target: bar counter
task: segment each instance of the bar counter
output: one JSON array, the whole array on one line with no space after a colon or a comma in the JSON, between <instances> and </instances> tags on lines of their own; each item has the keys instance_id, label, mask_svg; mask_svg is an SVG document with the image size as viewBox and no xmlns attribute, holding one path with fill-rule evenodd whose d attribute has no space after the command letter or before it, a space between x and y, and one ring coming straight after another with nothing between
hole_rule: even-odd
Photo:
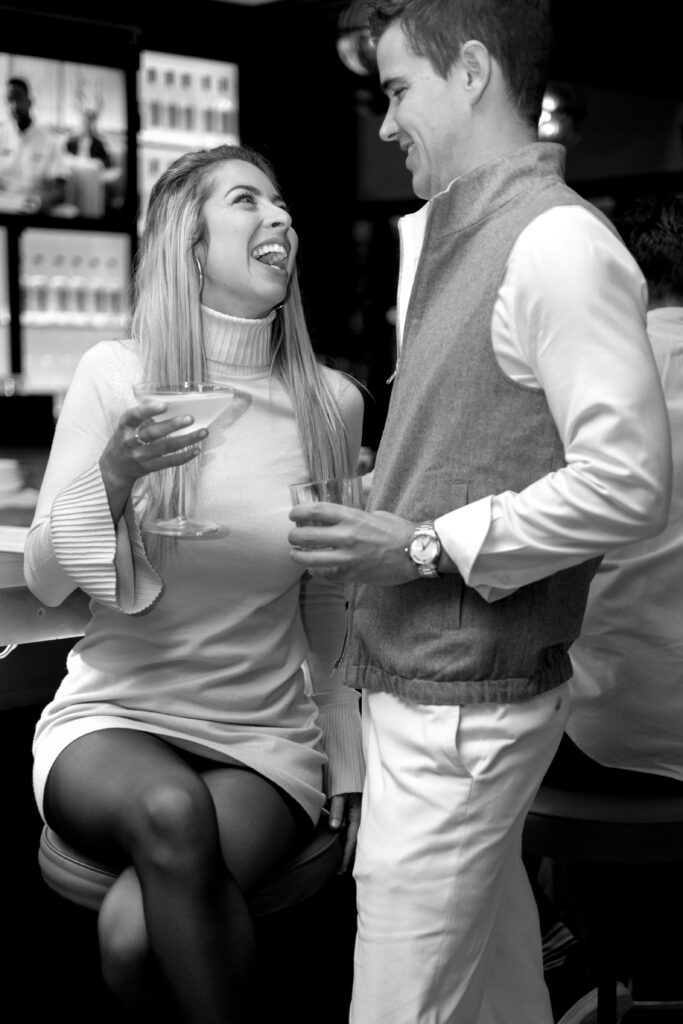
<instances>
[{"instance_id":1,"label":"bar counter","mask_svg":"<svg viewBox=\"0 0 683 1024\"><path fill-rule=\"evenodd\" d=\"M54 608L43 605L28 589L24 581L23 570L23 554L14 552L0 551L0 644L5 645L27 643L81 635L88 615L88 597L81 591L75 591L60 605Z\"/></svg>"},{"instance_id":2,"label":"bar counter","mask_svg":"<svg viewBox=\"0 0 683 1024\"><path fill-rule=\"evenodd\" d=\"M88 597L81 591L75 591L58 607L49 607L41 603L29 590L24 581L23 566L23 550L14 550L21 547L22 537L33 518L34 509L28 491L39 486L47 456L45 452L11 452L3 447L0 456L17 458L21 464L25 489L14 506L11 498L4 498L0 506L0 711L8 709L43 703L50 698L65 672L66 655L78 636L82 634L88 615Z\"/></svg>"}]
</instances>

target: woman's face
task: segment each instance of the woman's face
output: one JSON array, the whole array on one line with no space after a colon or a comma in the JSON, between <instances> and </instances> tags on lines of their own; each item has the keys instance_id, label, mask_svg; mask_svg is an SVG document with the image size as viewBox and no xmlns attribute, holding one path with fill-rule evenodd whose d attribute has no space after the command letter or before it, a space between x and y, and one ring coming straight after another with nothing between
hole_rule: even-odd
<instances>
[{"instance_id":1,"label":"woman's face","mask_svg":"<svg viewBox=\"0 0 683 1024\"><path fill-rule=\"evenodd\" d=\"M298 242L289 214L281 197L266 174L251 163L239 159L222 163L214 173L214 188L204 207L207 242L198 253L203 269L204 279L202 302L207 306L222 313L247 318L261 318L284 300L288 282L294 266Z\"/></svg>"}]
</instances>

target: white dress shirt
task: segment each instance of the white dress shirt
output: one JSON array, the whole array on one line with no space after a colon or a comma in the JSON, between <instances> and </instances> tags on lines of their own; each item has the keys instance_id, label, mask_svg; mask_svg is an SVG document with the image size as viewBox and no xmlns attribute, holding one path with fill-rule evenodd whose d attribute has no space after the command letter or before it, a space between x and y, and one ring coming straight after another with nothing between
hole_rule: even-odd
<instances>
[{"instance_id":1,"label":"white dress shirt","mask_svg":"<svg viewBox=\"0 0 683 1024\"><path fill-rule=\"evenodd\" d=\"M10 120L0 126L0 186L10 192L37 193L45 182L60 179L68 180L69 174L66 165L61 139L56 133L34 122L23 131L19 129L15 121Z\"/></svg>"},{"instance_id":2,"label":"white dress shirt","mask_svg":"<svg viewBox=\"0 0 683 1024\"><path fill-rule=\"evenodd\" d=\"M467 583L492 602L526 584L663 530L670 499L671 445L668 420L660 378L646 330L647 286L636 261L603 223L581 205L555 207L538 216L522 231L513 247L494 309L491 327L493 350L504 373L522 385L543 391L565 448L567 466L540 479L522 491L492 495L439 517L435 526L446 550ZM400 354L402 325L422 244L430 203L400 221L401 253L397 316L397 343Z\"/></svg>"},{"instance_id":3,"label":"white dress shirt","mask_svg":"<svg viewBox=\"0 0 683 1024\"><path fill-rule=\"evenodd\" d=\"M668 525L662 534L613 552L605 558L591 586L582 634L569 650L575 673L569 684L573 700L567 731L574 742L589 756L607 766L660 774L683 780L683 307L653 309L648 315L648 330L663 381L671 425L674 466L673 492Z\"/></svg>"}]
</instances>

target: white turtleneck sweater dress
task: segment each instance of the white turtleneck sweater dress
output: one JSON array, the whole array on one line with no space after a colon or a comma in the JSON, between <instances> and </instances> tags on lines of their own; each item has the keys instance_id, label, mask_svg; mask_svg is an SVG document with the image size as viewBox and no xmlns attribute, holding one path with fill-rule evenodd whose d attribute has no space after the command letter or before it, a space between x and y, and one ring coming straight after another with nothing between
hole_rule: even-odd
<instances>
[{"instance_id":1,"label":"white turtleneck sweater dress","mask_svg":"<svg viewBox=\"0 0 683 1024\"><path fill-rule=\"evenodd\" d=\"M98 460L123 411L136 404L132 385L143 376L133 342L100 342L82 356L64 402L25 551L25 578L30 590L48 606L59 605L78 586L90 596L91 620L67 658L66 675L37 723L34 740L34 791L41 814L46 778L57 756L71 741L94 730L119 727L152 732L182 748L223 761L235 760L266 776L297 800L315 822L328 795L361 790L363 769L358 694L332 679L330 672L343 643L345 609L343 588L321 578L304 578L289 556L289 485L308 479L290 400L269 369L271 315L263 320L240 320L202 308L209 378L237 386L252 397L247 412L231 424L229 409L211 424L199 458L199 479L191 513L227 525L228 532L213 539L175 541L175 551L154 570L147 558L142 537L137 486L118 524L112 521ZM338 397L350 383L339 373L326 369Z\"/></svg>"}]
</instances>

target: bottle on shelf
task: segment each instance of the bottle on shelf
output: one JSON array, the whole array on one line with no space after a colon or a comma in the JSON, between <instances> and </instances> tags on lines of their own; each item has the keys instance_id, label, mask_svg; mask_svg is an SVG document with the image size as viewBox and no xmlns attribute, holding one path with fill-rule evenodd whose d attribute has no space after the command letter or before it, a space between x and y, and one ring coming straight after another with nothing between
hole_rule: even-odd
<instances>
[{"instance_id":1,"label":"bottle on shelf","mask_svg":"<svg viewBox=\"0 0 683 1024\"><path fill-rule=\"evenodd\" d=\"M52 266L52 272L49 277L48 284L48 310L53 323L63 323L68 319L69 305L69 279L66 273L66 258L59 252L53 257Z\"/></svg>"}]
</instances>

